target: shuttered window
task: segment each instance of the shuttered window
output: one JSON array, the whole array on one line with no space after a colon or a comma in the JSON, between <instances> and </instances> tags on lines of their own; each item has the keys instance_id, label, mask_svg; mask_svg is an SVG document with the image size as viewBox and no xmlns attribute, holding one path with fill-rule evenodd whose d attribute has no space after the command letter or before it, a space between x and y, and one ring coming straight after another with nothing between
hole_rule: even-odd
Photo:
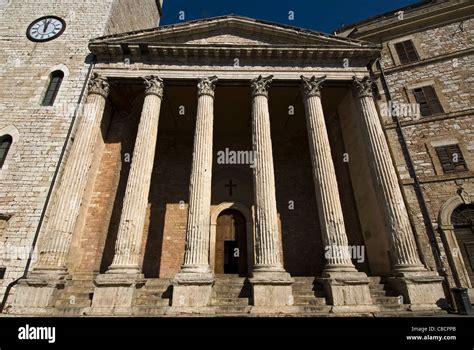
<instances>
[{"instance_id":1,"label":"shuttered window","mask_svg":"<svg viewBox=\"0 0 474 350\"><path fill-rule=\"evenodd\" d=\"M422 116L429 116L441 113L443 113L443 110L435 91L432 86L425 86L418 88L414 89L413 91L416 101L420 106L420 111Z\"/></svg>"},{"instance_id":2,"label":"shuttered window","mask_svg":"<svg viewBox=\"0 0 474 350\"><path fill-rule=\"evenodd\" d=\"M10 148L13 140L12 141L12 137L9 135L5 135L0 137L0 169L2 168L5 161Z\"/></svg>"},{"instance_id":3,"label":"shuttered window","mask_svg":"<svg viewBox=\"0 0 474 350\"><path fill-rule=\"evenodd\" d=\"M441 146L435 148L436 151L444 172L447 173L451 173L456 172L463 171L467 170L467 167L459 146L460 145L454 144L452 145Z\"/></svg>"},{"instance_id":4,"label":"shuttered window","mask_svg":"<svg viewBox=\"0 0 474 350\"><path fill-rule=\"evenodd\" d=\"M395 44L395 48L397 52L399 59L402 64L405 64L418 61L420 59L419 58L412 41L408 40L398 43Z\"/></svg>"},{"instance_id":5,"label":"shuttered window","mask_svg":"<svg viewBox=\"0 0 474 350\"><path fill-rule=\"evenodd\" d=\"M53 106L57 95L64 77L64 73L61 71L55 71L51 74L50 81L48 87L48 88L44 97L42 105L45 106Z\"/></svg>"}]
</instances>

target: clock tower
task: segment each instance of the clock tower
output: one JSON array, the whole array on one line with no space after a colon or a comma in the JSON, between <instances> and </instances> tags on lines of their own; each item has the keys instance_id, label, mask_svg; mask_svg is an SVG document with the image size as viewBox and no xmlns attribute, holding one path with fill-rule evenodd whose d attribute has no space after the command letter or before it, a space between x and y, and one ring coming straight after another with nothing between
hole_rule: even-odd
<instances>
[{"instance_id":1,"label":"clock tower","mask_svg":"<svg viewBox=\"0 0 474 350\"><path fill-rule=\"evenodd\" d=\"M16 280L24 275L37 258L34 253L30 259L30 249L35 246L41 225L47 220L47 209L53 187L61 178L61 166L67 158L69 141L74 139L76 121L80 117L77 112L84 100L85 87L93 70L94 56L89 52L88 43L90 39L105 35L156 27L162 14L162 0L83 0L79 1L57 0L37 0L33 1L13 0L0 0L0 42L2 49L0 53L0 139L2 147L2 160L0 167L0 303L12 297L10 290Z\"/></svg>"}]
</instances>

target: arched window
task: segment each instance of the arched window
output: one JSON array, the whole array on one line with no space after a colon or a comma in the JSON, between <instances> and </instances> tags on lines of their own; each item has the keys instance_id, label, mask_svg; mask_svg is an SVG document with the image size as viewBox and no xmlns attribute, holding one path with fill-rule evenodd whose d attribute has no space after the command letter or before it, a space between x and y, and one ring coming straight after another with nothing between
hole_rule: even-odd
<instances>
[{"instance_id":1,"label":"arched window","mask_svg":"<svg viewBox=\"0 0 474 350\"><path fill-rule=\"evenodd\" d=\"M458 227L472 227L474 224L474 204L468 204L466 205L462 205L455 209L452 214L451 219L452 223L455 228Z\"/></svg>"},{"instance_id":2,"label":"arched window","mask_svg":"<svg viewBox=\"0 0 474 350\"><path fill-rule=\"evenodd\" d=\"M52 72L50 76L50 80L48 88L44 97L42 105L45 106L53 106L57 95L64 77L64 73L60 70L59 70Z\"/></svg>"},{"instance_id":3,"label":"arched window","mask_svg":"<svg viewBox=\"0 0 474 350\"><path fill-rule=\"evenodd\" d=\"M2 168L7 156L9 150L13 141L12 137L9 135L3 135L5 136L0 136L0 169Z\"/></svg>"}]
</instances>

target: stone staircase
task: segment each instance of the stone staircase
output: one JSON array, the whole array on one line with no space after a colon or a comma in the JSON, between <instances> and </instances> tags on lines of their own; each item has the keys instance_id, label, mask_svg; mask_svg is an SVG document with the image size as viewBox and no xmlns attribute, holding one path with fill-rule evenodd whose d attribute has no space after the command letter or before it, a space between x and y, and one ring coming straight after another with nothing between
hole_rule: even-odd
<instances>
[{"instance_id":1,"label":"stone staircase","mask_svg":"<svg viewBox=\"0 0 474 350\"><path fill-rule=\"evenodd\" d=\"M63 291L59 295L54 304L57 314L63 316L77 316L84 315L91 305L94 290L93 277L88 275L84 276L75 276L70 280L68 280Z\"/></svg>"},{"instance_id":2,"label":"stone staircase","mask_svg":"<svg viewBox=\"0 0 474 350\"><path fill-rule=\"evenodd\" d=\"M212 304L215 308L216 315L240 315L250 313L252 308L251 301L252 290L247 278L234 275L216 275L215 283L213 287L213 295ZM328 314L331 307L326 305L326 300L322 286L313 284L315 278L311 277L295 277L295 281L293 288L294 306L299 309L298 313L311 314Z\"/></svg>"},{"instance_id":3,"label":"stone staircase","mask_svg":"<svg viewBox=\"0 0 474 350\"><path fill-rule=\"evenodd\" d=\"M133 314L145 316L150 315L164 315L166 311L171 304L172 290L172 283L170 279L159 278L161 279L147 279L145 285L136 290L133 306Z\"/></svg>"},{"instance_id":4,"label":"stone staircase","mask_svg":"<svg viewBox=\"0 0 474 350\"><path fill-rule=\"evenodd\" d=\"M215 281L212 294L212 304L215 308L216 315L231 315L246 314L250 312L251 308L250 304L251 292L251 287L248 281L245 277L240 277L237 275L216 275Z\"/></svg>"},{"instance_id":5,"label":"stone staircase","mask_svg":"<svg viewBox=\"0 0 474 350\"><path fill-rule=\"evenodd\" d=\"M298 307L301 313L318 314L325 313L329 313L330 309L326 302L326 297L322 285L314 283L314 277L293 277L295 281L293 285L293 290L294 306Z\"/></svg>"},{"instance_id":6,"label":"stone staircase","mask_svg":"<svg viewBox=\"0 0 474 350\"><path fill-rule=\"evenodd\" d=\"M252 288L247 278L236 275L216 275L212 293L211 307L215 308L215 316L237 316L251 313L252 308L251 304ZM133 305L133 316L161 316L169 314L172 295L172 279L147 279L145 284L136 290ZM90 308L94 291L93 276L75 276L67 282L65 288L58 296L54 304L58 316L84 316ZM328 316L331 312L331 306L327 305L326 296L322 285L315 283L314 277L293 277L295 281L293 287L294 315L299 316ZM393 316L414 315L409 309L410 305L401 303L399 295L386 284L383 277L370 277L369 289L374 304L378 309L377 314L384 316Z\"/></svg>"},{"instance_id":7,"label":"stone staircase","mask_svg":"<svg viewBox=\"0 0 474 350\"><path fill-rule=\"evenodd\" d=\"M389 287L385 282L383 277L369 277L370 281L369 284L369 288L373 303L378 306L380 312L387 313L402 313L408 311L409 305L403 303L403 299L401 298L399 294Z\"/></svg>"}]
</instances>

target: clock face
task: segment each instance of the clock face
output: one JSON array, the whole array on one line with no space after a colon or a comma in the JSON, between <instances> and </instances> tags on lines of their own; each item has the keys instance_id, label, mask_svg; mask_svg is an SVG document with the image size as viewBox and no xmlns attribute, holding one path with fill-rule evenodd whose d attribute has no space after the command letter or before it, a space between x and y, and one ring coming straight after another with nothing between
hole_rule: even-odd
<instances>
[{"instance_id":1,"label":"clock face","mask_svg":"<svg viewBox=\"0 0 474 350\"><path fill-rule=\"evenodd\" d=\"M37 42L43 42L47 41L52 40L60 36L64 31L66 26L64 20L58 17L54 16L46 16L36 20L32 23L30 25L27 30L27 37L31 40Z\"/></svg>"}]
</instances>

